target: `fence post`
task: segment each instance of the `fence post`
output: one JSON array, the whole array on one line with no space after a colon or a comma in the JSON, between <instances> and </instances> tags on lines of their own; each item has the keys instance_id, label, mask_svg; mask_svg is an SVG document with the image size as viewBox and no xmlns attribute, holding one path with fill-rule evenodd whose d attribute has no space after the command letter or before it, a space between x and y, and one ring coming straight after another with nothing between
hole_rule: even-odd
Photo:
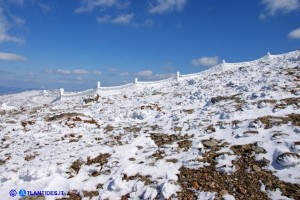
<instances>
[{"instance_id":1,"label":"fence post","mask_svg":"<svg viewBox=\"0 0 300 200\"><path fill-rule=\"evenodd\" d=\"M100 87L101 82L98 81L97 84L97 89L101 88Z\"/></svg>"},{"instance_id":2,"label":"fence post","mask_svg":"<svg viewBox=\"0 0 300 200\"><path fill-rule=\"evenodd\" d=\"M178 79L179 81L180 73L178 70L176 77L177 81Z\"/></svg>"},{"instance_id":3,"label":"fence post","mask_svg":"<svg viewBox=\"0 0 300 200\"><path fill-rule=\"evenodd\" d=\"M135 78L134 83L137 84L138 82L138 78Z\"/></svg>"},{"instance_id":4,"label":"fence post","mask_svg":"<svg viewBox=\"0 0 300 200\"><path fill-rule=\"evenodd\" d=\"M62 87L60 90L60 97L62 98L64 94L64 89Z\"/></svg>"}]
</instances>

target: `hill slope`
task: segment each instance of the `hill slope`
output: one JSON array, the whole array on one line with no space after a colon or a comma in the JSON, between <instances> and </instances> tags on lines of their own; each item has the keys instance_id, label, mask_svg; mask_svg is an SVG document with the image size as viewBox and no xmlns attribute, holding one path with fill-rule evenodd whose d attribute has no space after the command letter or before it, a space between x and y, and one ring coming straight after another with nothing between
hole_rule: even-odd
<instances>
[{"instance_id":1,"label":"hill slope","mask_svg":"<svg viewBox=\"0 0 300 200\"><path fill-rule=\"evenodd\" d=\"M300 199L300 50L285 54L267 56L252 62L222 64L204 72L193 75L182 77L177 81L133 87L112 92L102 91L92 98L82 96L59 99L58 91L33 91L10 95L0 96L0 172L1 186L0 195L5 199L14 199L8 195L11 189L58 191L65 191L70 199L155 199L166 199L174 197L176 199L235 199ZM64 198L62 196L46 196L46 199Z\"/></svg>"}]
</instances>

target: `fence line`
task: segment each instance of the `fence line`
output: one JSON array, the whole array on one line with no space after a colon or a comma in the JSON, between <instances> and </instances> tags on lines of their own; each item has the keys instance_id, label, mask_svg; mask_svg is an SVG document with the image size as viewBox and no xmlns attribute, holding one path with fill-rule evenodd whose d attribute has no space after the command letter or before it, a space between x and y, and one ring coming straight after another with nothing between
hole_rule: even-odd
<instances>
[{"instance_id":1,"label":"fence line","mask_svg":"<svg viewBox=\"0 0 300 200\"><path fill-rule=\"evenodd\" d=\"M101 91L116 90L123 89L131 87L135 85L134 83L131 83L127 84L118 86L104 87L96 88L99 90L97 91Z\"/></svg>"},{"instance_id":2,"label":"fence line","mask_svg":"<svg viewBox=\"0 0 300 200\"><path fill-rule=\"evenodd\" d=\"M238 63L226 63L224 59L221 64L215 66L207 70L201 72L184 75L181 75L178 71L175 76L165 79L157 81L138 81L138 78L135 78L133 83L129 83L124 85L108 87L100 87L101 82L97 82L96 88L89 89L84 91L78 92L65 93L63 88L60 89L60 96L61 98L66 97L72 97L84 95L93 95L99 92L104 91L113 91L120 90L136 86L150 86L152 85L164 83L177 80L178 82L181 78L183 80L189 78L191 78L197 76L205 75L212 72L220 72L234 68L234 66L256 62L262 61L271 57L271 55L268 51L267 55L263 56L263 57L253 61L250 61Z\"/></svg>"}]
</instances>

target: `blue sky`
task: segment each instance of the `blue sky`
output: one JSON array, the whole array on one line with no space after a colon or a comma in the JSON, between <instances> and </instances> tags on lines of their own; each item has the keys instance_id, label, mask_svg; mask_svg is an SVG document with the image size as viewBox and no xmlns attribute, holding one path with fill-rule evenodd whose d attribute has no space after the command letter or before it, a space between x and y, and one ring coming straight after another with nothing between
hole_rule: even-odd
<instances>
[{"instance_id":1,"label":"blue sky","mask_svg":"<svg viewBox=\"0 0 300 200\"><path fill-rule=\"evenodd\" d=\"M30 0L0 0L0 86L27 88L59 88L63 87L69 90L80 90L95 87L97 79L105 86L122 84L133 81L135 76L142 80L156 80L165 78L179 71L184 74L202 71L219 63L223 58L228 62L237 62L256 59L269 52L276 54L299 49L300 45L300 0L168 0Z\"/></svg>"}]
</instances>

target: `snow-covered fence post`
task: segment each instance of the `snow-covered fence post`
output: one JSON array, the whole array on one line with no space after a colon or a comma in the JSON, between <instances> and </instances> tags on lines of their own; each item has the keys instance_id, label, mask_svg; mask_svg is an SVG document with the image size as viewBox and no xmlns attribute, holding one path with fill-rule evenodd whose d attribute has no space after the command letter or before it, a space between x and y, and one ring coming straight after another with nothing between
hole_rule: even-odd
<instances>
[{"instance_id":1,"label":"snow-covered fence post","mask_svg":"<svg viewBox=\"0 0 300 200\"><path fill-rule=\"evenodd\" d=\"M179 80L180 74L179 70L176 75L176 79Z\"/></svg>"},{"instance_id":2,"label":"snow-covered fence post","mask_svg":"<svg viewBox=\"0 0 300 200\"><path fill-rule=\"evenodd\" d=\"M137 84L138 82L138 78L135 78L134 83Z\"/></svg>"},{"instance_id":3,"label":"snow-covered fence post","mask_svg":"<svg viewBox=\"0 0 300 200\"><path fill-rule=\"evenodd\" d=\"M62 87L60 90L60 97L62 98L64 94L64 89Z\"/></svg>"},{"instance_id":4,"label":"snow-covered fence post","mask_svg":"<svg viewBox=\"0 0 300 200\"><path fill-rule=\"evenodd\" d=\"M98 81L97 84L97 89L100 89L100 84L102 83Z\"/></svg>"},{"instance_id":5,"label":"snow-covered fence post","mask_svg":"<svg viewBox=\"0 0 300 200\"><path fill-rule=\"evenodd\" d=\"M270 57L271 56L270 52L267 52L267 57Z\"/></svg>"},{"instance_id":6,"label":"snow-covered fence post","mask_svg":"<svg viewBox=\"0 0 300 200\"><path fill-rule=\"evenodd\" d=\"M226 63L225 60L222 60L222 64L225 64Z\"/></svg>"}]
</instances>

